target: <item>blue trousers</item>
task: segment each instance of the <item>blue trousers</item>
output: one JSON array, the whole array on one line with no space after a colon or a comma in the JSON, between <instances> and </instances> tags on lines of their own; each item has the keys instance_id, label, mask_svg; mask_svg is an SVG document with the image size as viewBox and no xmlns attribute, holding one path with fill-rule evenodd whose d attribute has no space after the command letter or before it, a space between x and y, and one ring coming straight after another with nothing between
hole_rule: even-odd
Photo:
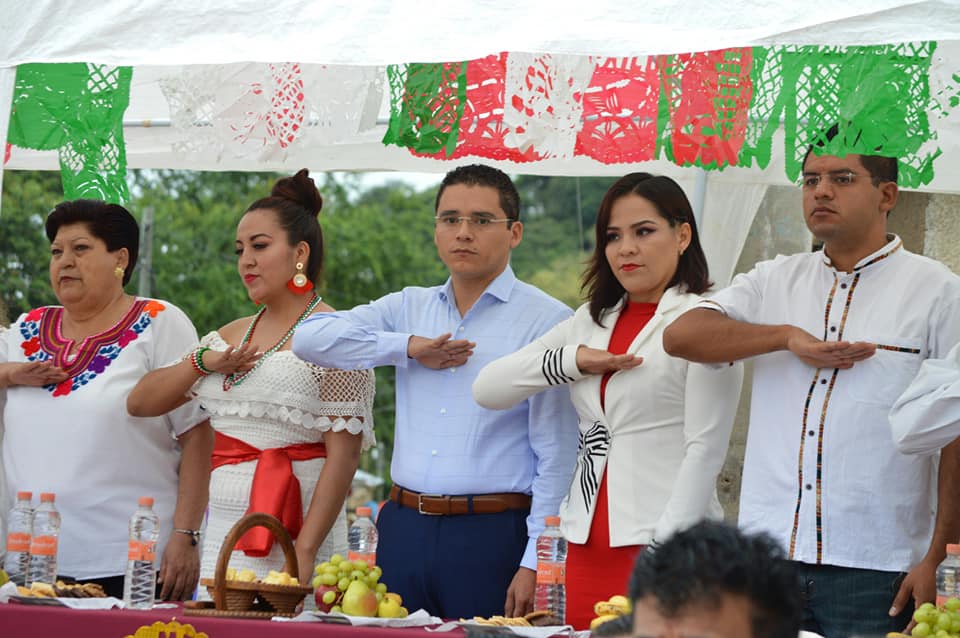
<instances>
[{"instance_id":1,"label":"blue trousers","mask_svg":"<svg viewBox=\"0 0 960 638\"><path fill-rule=\"evenodd\" d=\"M804 600L803 621L802 628L832 638L847 638L853 636L884 636L887 632L903 630L910 621L914 610L912 599L896 618L888 616L888 611L906 573L798 563L801 579L801 591Z\"/></svg>"},{"instance_id":2,"label":"blue trousers","mask_svg":"<svg viewBox=\"0 0 960 638\"><path fill-rule=\"evenodd\" d=\"M530 510L510 510L496 514L475 514L448 516L422 515L393 501L387 501L379 515L377 523L379 535L376 560L383 570L382 581L402 596L406 608L411 612L421 608L436 616L455 619L503 614L508 587L518 568L528 540L526 520Z\"/></svg>"}]
</instances>

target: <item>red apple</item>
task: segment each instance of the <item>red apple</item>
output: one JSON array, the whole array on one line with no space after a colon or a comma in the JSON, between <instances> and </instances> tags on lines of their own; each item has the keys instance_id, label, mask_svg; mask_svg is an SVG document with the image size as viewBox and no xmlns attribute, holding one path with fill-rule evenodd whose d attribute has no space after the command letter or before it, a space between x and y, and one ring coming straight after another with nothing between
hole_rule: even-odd
<instances>
[{"instance_id":1,"label":"red apple","mask_svg":"<svg viewBox=\"0 0 960 638\"><path fill-rule=\"evenodd\" d=\"M321 585L323 584L317 586L314 596L318 610L322 612L329 612L334 605L338 604L341 596L341 593L336 585ZM327 603L323 600L325 592L331 592L335 595L331 603Z\"/></svg>"}]
</instances>

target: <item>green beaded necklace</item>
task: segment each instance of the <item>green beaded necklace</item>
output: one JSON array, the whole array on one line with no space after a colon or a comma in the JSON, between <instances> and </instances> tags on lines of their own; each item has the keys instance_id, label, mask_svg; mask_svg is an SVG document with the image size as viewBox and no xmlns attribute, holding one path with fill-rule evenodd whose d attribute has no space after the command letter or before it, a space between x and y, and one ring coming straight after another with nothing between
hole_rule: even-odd
<instances>
[{"instance_id":1,"label":"green beaded necklace","mask_svg":"<svg viewBox=\"0 0 960 638\"><path fill-rule=\"evenodd\" d=\"M277 351L289 340L298 326L310 315L322 299L315 294L304 310L283 337L273 346L262 354L253 367L249 370L240 374L234 373L225 376L222 387L224 391L228 391L233 387L240 384L252 373L260 367L264 360ZM263 307L258 312L249 326L241 342L241 346L249 342L258 323L267 308Z\"/></svg>"}]
</instances>

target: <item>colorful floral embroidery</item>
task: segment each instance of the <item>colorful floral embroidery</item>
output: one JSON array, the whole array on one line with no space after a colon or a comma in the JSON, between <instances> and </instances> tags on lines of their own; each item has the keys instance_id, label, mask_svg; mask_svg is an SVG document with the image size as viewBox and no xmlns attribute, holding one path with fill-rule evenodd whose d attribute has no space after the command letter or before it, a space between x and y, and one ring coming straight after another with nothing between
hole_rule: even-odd
<instances>
[{"instance_id":1,"label":"colorful floral embroidery","mask_svg":"<svg viewBox=\"0 0 960 638\"><path fill-rule=\"evenodd\" d=\"M51 360L72 376L61 383L43 386L55 396L64 396L91 382L106 370L126 346L137 339L165 307L163 303L153 300L137 300L119 323L103 333L89 337L82 342L79 353L72 362L67 357L74 343L64 338L60 330L63 308L54 306L35 309L27 314L20 326L20 332L23 338L21 348L29 361L44 361Z\"/></svg>"}]
</instances>

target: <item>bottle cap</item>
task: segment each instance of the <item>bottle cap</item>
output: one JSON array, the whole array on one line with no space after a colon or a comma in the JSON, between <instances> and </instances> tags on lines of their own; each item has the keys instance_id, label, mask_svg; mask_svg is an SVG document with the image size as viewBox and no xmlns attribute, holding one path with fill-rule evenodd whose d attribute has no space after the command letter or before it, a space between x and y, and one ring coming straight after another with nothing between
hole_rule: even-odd
<instances>
[{"instance_id":1,"label":"bottle cap","mask_svg":"<svg viewBox=\"0 0 960 638\"><path fill-rule=\"evenodd\" d=\"M149 496L143 496L138 498L138 505L145 507L152 507L154 503L154 498Z\"/></svg>"},{"instance_id":2,"label":"bottle cap","mask_svg":"<svg viewBox=\"0 0 960 638\"><path fill-rule=\"evenodd\" d=\"M44 492L40 494L40 502L55 502L55 494L48 492Z\"/></svg>"},{"instance_id":3,"label":"bottle cap","mask_svg":"<svg viewBox=\"0 0 960 638\"><path fill-rule=\"evenodd\" d=\"M357 517L370 517L372 514L372 508L367 506L360 506L355 509Z\"/></svg>"},{"instance_id":4,"label":"bottle cap","mask_svg":"<svg viewBox=\"0 0 960 638\"><path fill-rule=\"evenodd\" d=\"M545 524L548 526L559 526L561 520L559 516L546 516L545 519Z\"/></svg>"},{"instance_id":5,"label":"bottle cap","mask_svg":"<svg viewBox=\"0 0 960 638\"><path fill-rule=\"evenodd\" d=\"M946 553L951 554L960 554L960 544L946 544Z\"/></svg>"},{"instance_id":6,"label":"bottle cap","mask_svg":"<svg viewBox=\"0 0 960 638\"><path fill-rule=\"evenodd\" d=\"M32 500L32 492L28 491L18 491L17 494L17 500Z\"/></svg>"}]
</instances>

